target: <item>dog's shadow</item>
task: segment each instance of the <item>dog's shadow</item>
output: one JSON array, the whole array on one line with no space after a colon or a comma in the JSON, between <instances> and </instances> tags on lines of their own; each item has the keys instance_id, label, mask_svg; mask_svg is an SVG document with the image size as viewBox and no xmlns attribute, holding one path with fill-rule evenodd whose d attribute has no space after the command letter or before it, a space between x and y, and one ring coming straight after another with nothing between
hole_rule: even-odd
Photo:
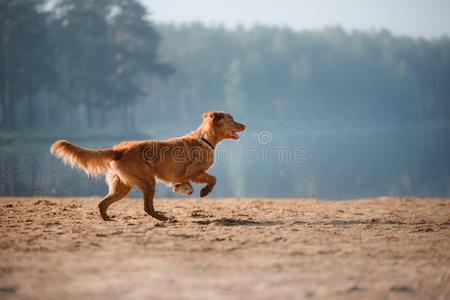
<instances>
[{"instance_id":1,"label":"dog's shadow","mask_svg":"<svg viewBox=\"0 0 450 300\"><path fill-rule=\"evenodd\" d=\"M296 225L330 225L334 226L353 225L402 225L407 224L401 221L393 220L381 220L373 218L374 219L362 220L342 220L320 221L295 221L291 224ZM419 223L417 224L421 224L423 223Z\"/></svg>"},{"instance_id":2,"label":"dog's shadow","mask_svg":"<svg viewBox=\"0 0 450 300\"><path fill-rule=\"evenodd\" d=\"M320 221L298 221L290 222L287 224L294 225L298 225L321 226L325 225L332 226L360 225L404 225L405 223L400 221L392 220L386 220L370 219L368 220L342 220ZM263 221L259 220L246 219L232 218L220 218L218 219L203 219L195 220L192 222L202 225L207 225L212 224L218 226L269 226L282 225L287 223L280 221L266 220ZM421 222L416 224L422 224Z\"/></svg>"},{"instance_id":3,"label":"dog's shadow","mask_svg":"<svg viewBox=\"0 0 450 300\"><path fill-rule=\"evenodd\" d=\"M247 219L229 218L222 218L218 219L214 219L208 220L209 219L196 220L192 222L202 225L206 225L213 224L217 226L269 226L280 225L284 224L283 222L279 221L260 221Z\"/></svg>"}]
</instances>

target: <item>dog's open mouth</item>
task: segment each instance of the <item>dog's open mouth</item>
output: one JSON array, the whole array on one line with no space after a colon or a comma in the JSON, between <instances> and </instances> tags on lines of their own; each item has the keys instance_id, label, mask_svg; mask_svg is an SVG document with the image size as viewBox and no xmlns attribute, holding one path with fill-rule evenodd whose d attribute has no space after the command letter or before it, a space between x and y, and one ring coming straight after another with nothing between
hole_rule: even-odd
<instances>
[{"instance_id":1,"label":"dog's open mouth","mask_svg":"<svg viewBox=\"0 0 450 300\"><path fill-rule=\"evenodd\" d=\"M236 140L240 138L240 137L238 134L238 132L244 131L246 128L247 127L243 124L235 122L235 124L234 129L227 132L226 134L226 138L234 139Z\"/></svg>"},{"instance_id":2,"label":"dog's open mouth","mask_svg":"<svg viewBox=\"0 0 450 300\"><path fill-rule=\"evenodd\" d=\"M238 131L231 131L227 133L227 138L236 139L236 140L240 138L240 137L237 132L240 132Z\"/></svg>"}]
</instances>

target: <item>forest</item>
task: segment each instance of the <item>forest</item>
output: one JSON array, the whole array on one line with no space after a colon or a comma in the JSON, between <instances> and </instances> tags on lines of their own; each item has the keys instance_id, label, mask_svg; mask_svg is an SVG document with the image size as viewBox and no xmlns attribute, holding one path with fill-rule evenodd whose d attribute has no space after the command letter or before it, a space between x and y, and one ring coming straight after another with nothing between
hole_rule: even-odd
<instances>
[{"instance_id":1,"label":"forest","mask_svg":"<svg viewBox=\"0 0 450 300\"><path fill-rule=\"evenodd\" d=\"M135 124L132 114L138 101L142 98L143 92L142 81L145 76L157 76L166 77L174 72L172 66L158 61L157 50L162 39L152 24L146 19L147 11L139 2L124 0L111 1L99 0L78 1L74 0L52 1L7 0L0 3L1 37L0 55L2 64L0 73L1 105L1 127L11 129L28 129L75 128L80 129L100 127L107 128L107 112L114 109L122 113L123 126L133 129Z\"/></svg>"},{"instance_id":2,"label":"forest","mask_svg":"<svg viewBox=\"0 0 450 300\"><path fill-rule=\"evenodd\" d=\"M226 29L220 26L207 26L197 23L178 25L152 23L150 12L136 0L61 0L57 1L29 0L3 0L0 4L0 132L35 132L105 130L116 132L145 132L196 124L204 111L218 109L229 111L250 121L255 129L267 127L312 128L399 126L448 126L450 118L450 39L446 36L436 39L420 39L393 35L386 30L366 32L344 30L339 26L313 31L294 31L285 27L256 26L249 28Z\"/></svg>"}]
</instances>

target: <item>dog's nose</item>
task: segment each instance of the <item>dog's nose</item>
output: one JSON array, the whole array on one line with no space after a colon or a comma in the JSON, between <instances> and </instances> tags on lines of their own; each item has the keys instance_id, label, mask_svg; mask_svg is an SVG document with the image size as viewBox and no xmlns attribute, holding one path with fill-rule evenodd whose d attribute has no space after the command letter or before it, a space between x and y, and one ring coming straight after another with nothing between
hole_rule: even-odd
<instances>
[{"instance_id":1,"label":"dog's nose","mask_svg":"<svg viewBox=\"0 0 450 300\"><path fill-rule=\"evenodd\" d=\"M246 125L242 124L243 123L238 123L238 126L241 131L244 131L246 129Z\"/></svg>"}]
</instances>

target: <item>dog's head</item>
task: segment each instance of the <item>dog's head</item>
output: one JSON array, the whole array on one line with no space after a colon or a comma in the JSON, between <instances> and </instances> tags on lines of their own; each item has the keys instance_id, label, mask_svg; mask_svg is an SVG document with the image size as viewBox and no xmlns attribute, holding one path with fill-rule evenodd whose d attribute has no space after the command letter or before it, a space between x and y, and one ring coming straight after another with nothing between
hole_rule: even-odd
<instances>
[{"instance_id":1,"label":"dog's head","mask_svg":"<svg viewBox=\"0 0 450 300\"><path fill-rule=\"evenodd\" d=\"M236 139L236 140L240 138L237 133L245 130L246 126L244 124L236 122L231 115L225 112L217 111L212 112L208 112L203 114L203 123L211 129L218 140L219 141L225 139Z\"/></svg>"}]
</instances>

